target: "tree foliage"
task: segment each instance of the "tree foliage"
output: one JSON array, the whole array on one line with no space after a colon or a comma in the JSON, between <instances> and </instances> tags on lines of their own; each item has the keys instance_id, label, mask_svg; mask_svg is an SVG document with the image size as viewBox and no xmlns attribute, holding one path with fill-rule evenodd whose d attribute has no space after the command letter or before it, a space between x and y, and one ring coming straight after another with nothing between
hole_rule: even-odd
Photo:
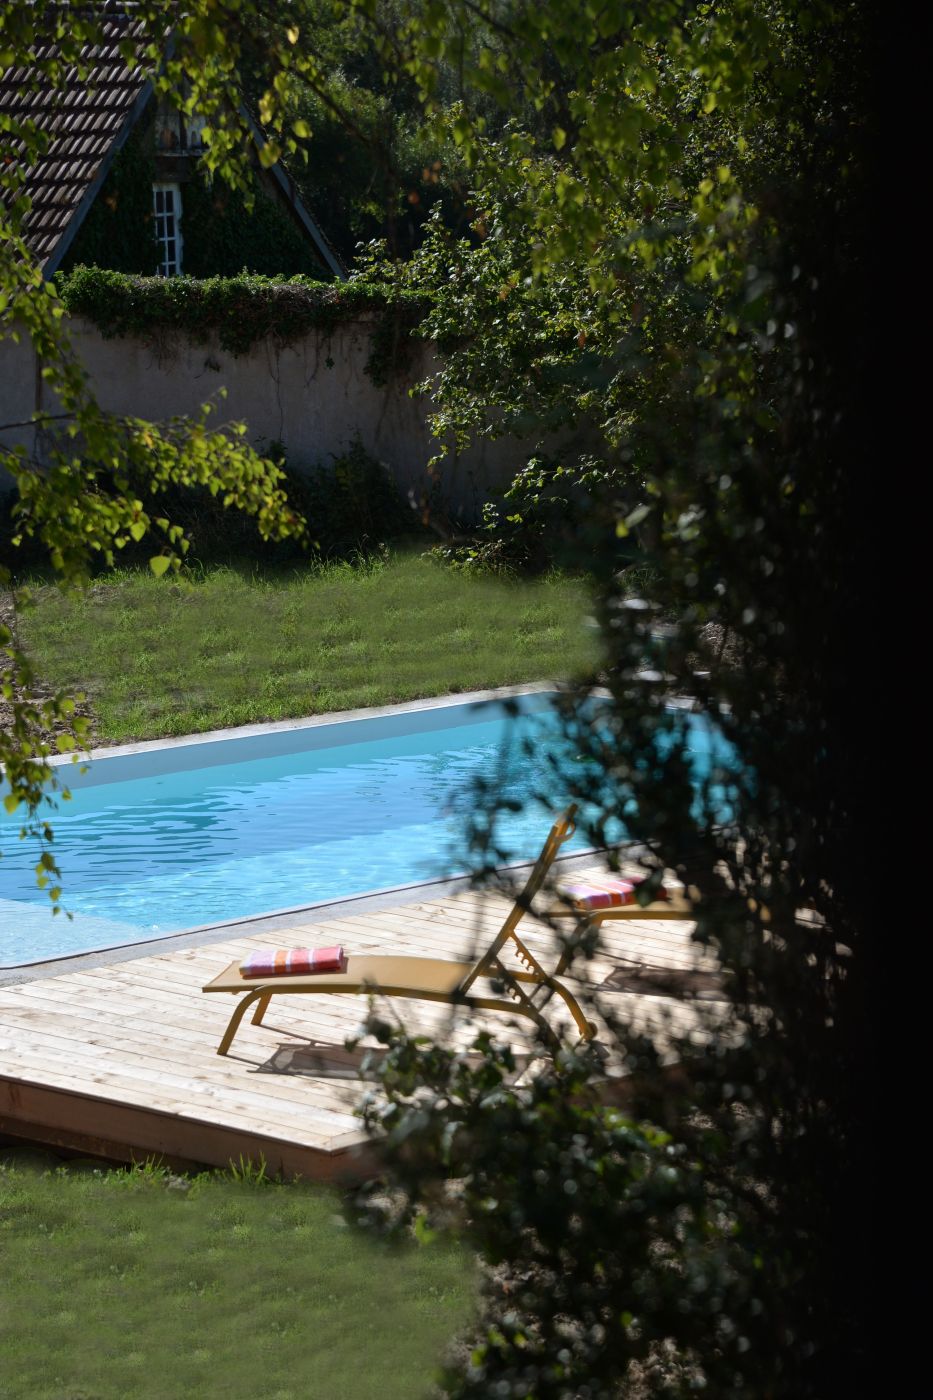
<instances>
[{"instance_id":1,"label":"tree foliage","mask_svg":"<svg viewBox=\"0 0 933 1400\"><path fill-rule=\"evenodd\" d=\"M438 63L460 52L465 7L440 1L409 13L391 48L475 171L478 245L436 227L398 279L434 295L426 325L447 353L434 381L437 433L452 442L531 431L535 458L522 471L503 512L527 549L526 526L595 578L607 668L562 704L567 744L541 797L555 810L574 797L593 845L613 847L621 823L651 872L672 869L697 899L696 941L719 959L722 999L715 1009L679 988L691 1023L672 1016L660 1040L641 1031L637 1003L595 996L614 1058L629 1071L623 1117L600 1100L601 1060L577 1053L531 1074L516 1091L507 1054L486 1039L475 1046L479 1064L374 1022L389 1048L369 1121L382 1131L410 1211L448 1214L452 1181L458 1217L494 1268L473 1361L447 1376L449 1394L571 1397L695 1393L820 1397L856 1388L872 1337L861 1321L869 1286L856 1207L866 1189L864 1101L870 1092L872 949L865 910L870 768L861 728L869 701L853 694L858 632L872 615L865 582L866 506L858 471L868 449L871 381L865 335L871 268L866 199L877 153L868 99L876 34L857 5L779 3L569 5L563 0L468 7L490 44L475 43L462 105L446 109L437 96ZM684 709L665 702L686 695L732 755L697 786ZM495 793L485 793L474 826L479 876L490 878L498 860ZM498 131L468 101L475 88L502 107ZM638 597L626 583L633 560L648 583ZM585 976L592 939L576 950Z\"/></svg>"},{"instance_id":2,"label":"tree foliage","mask_svg":"<svg viewBox=\"0 0 933 1400\"><path fill-rule=\"evenodd\" d=\"M449 441L530 429L547 469L526 476L529 497L567 481L580 524L564 553L593 576L608 665L562 705L567 743L540 798L556 808L576 796L592 843L612 845L621 821L651 870L673 869L698 901L697 940L719 958L722 1001L689 1003L693 1028L672 1016L663 1043L639 1030L633 1002L597 996L607 1044L628 1072L624 1102L607 1107L599 1058L577 1052L546 1060L516 1088L510 1053L481 1037L470 1060L374 1022L388 1050L369 1121L382 1131L410 1219L455 1218L491 1264L489 1290L471 1361L447 1374L448 1394L577 1397L696 1393L805 1398L858 1391L866 1354L865 1113L873 1085L864 694L851 678L858 637L873 634L865 578L867 508L854 470L866 453L872 363L866 358L866 193L878 159L864 114L876 36L859 6L840 0L656 0L652 2L354 0L333 13L365 28L382 69L410 81L426 114L473 172L474 237L452 237L439 220L410 266L385 265L384 277L434 298L425 328L443 341L436 428ZM46 466L11 459L24 499L24 526L40 533L67 578L129 531L149 528L121 486L127 460L161 480L208 479L233 501L267 512L268 530L291 528L268 467L199 425L165 430L107 419L63 348L59 303L31 265L17 230L23 207L14 199L5 216L0 315L31 335L75 431ZM177 47L156 81L211 117L207 165L235 187L246 134L235 109L239 72L259 74L258 113L270 134L263 159L299 153L309 124L287 110L300 83L327 105L331 76L326 51L302 30L304 7L196 0L175 12ZM683 709L664 702L687 694L730 753L697 790ZM37 35L38 9L23 3L0 14L0 51L24 54ZM478 877L498 865L495 794L486 794L474 822ZM29 801L36 722L21 708L24 738L0 755ZM94 13L77 7L59 27L67 63L94 29ZM624 580L633 548L652 587L634 598ZM590 938L573 948L581 968L595 948ZM165 8L139 4L156 29Z\"/></svg>"},{"instance_id":3,"label":"tree foliage","mask_svg":"<svg viewBox=\"0 0 933 1400\"><path fill-rule=\"evenodd\" d=\"M127 541L155 535L151 567L158 573L179 567L187 545L182 531L166 516L146 512L132 484L142 478L154 492L170 485L203 485L229 505L254 513L263 537L280 538L304 528L287 503L278 469L247 446L243 427L211 428L209 404L194 421L161 425L115 417L102 409L71 346L54 286L44 280L22 232L30 204L25 178L51 139L26 109L3 113L0 126L9 155L0 177L0 336L30 343L55 409L32 414L39 436L34 449L21 442L0 448L0 466L12 475L20 495L16 511L21 535L36 538L48 552L52 567L65 585L81 584L97 559L110 563ZM250 202L250 162L255 140L241 108L241 72L260 68L266 80L258 95L259 114L267 133L259 154L264 167L298 150L299 133L286 122L283 100L293 73L302 70L298 8L284 4L271 25L262 6L231 0L199 0L181 7L142 0L132 8L144 39L128 30L119 47L129 67L141 67L157 93L209 119L203 168ZM20 0L0 10L0 71L20 64L30 89L45 89L51 102L70 80L89 71L89 54L101 41L103 23L119 6L70 3L35 4ZM0 753L9 810L24 809L28 826L35 827L45 784L49 781L50 725L67 719L68 697L37 703L29 665L7 626L0 628L3 696L12 708L12 727L0 733ZM55 872L54 858L47 848L40 859L40 880Z\"/></svg>"},{"instance_id":4,"label":"tree foliage","mask_svg":"<svg viewBox=\"0 0 933 1400\"><path fill-rule=\"evenodd\" d=\"M395 256L407 257L419 243L425 219L433 208L442 212L446 223L469 236L468 173L452 144L426 126L413 79L396 65L385 65L373 40L373 24L386 33L395 18L394 3L382 3L367 16L342 0L304 0L303 44L313 48L318 64L314 74L302 73L290 85L287 104L290 115L308 132L302 148L307 160L294 171L303 196L348 266L353 264L358 245L374 238L386 239Z\"/></svg>"}]
</instances>

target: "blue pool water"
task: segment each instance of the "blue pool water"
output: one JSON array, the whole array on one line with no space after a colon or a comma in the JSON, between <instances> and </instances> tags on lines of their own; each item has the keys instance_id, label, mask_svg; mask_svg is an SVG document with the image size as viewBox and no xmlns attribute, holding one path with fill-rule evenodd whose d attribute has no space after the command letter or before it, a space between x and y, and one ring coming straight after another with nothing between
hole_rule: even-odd
<instances>
[{"instance_id":1,"label":"blue pool water","mask_svg":"<svg viewBox=\"0 0 933 1400\"><path fill-rule=\"evenodd\" d=\"M75 917L52 916L47 894L36 887L34 868L40 849L34 839L18 840L19 819L0 817L0 966L32 961L440 877L463 872L471 792L477 777L526 799L530 790L548 788L547 757L560 742L548 695L523 696L519 719L510 721L500 705L464 704L223 739L94 759L84 774L69 766L61 774L74 796L51 814L56 858L62 872L63 904ZM538 853L554 811L532 803L497 824L497 840L511 860L528 860ZM701 767L708 767L708 736L699 728L691 743ZM525 752L518 739L531 739L533 753ZM564 850L584 847L579 835Z\"/></svg>"}]
</instances>

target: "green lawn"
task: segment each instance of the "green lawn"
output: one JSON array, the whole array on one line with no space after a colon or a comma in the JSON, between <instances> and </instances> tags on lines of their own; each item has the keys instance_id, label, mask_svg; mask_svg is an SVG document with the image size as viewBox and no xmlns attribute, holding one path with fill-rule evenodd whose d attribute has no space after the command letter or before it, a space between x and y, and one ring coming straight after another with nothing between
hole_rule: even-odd
<instances>
[{"instance_id":1,"label":"green lawn","mask_svg":"<svg viewBox=\"0 0 933 1400\"><path fill-rule=\"evenodd\" d=\"M415 1400L428 1392L443 1349L470 1318L476 1294L476 1277L468 1257L450 1245L430 1244L392 1250L343 1226L336 1196L311 1186L248 1186L217 1176L200 1177L185 1191L141 1172L39 1173L0 1167L0 1395L5 1400L178 1400Z\"/></svg>"},{"instance_id":2,"label":"green lawn","mask_svg":"<svg viewBox=\"0 0 933 1400\"><path fill-rule=\"evenodd\" d=\"M566 676L596 660L595 631L585 623L590 599L584 583L560 579L519 582L469 576L412 556L369 567L329 566L271 578L251 578L227 568L210 569L186 584L135 572L117 573L97 582L87 596L65 596L48 587L37 589L37 604L22 615L19 634L41 678L56 687L85 691L92 701L100 740L118 742L402 701L427 696Z\"/></svg>"}]
</instances>

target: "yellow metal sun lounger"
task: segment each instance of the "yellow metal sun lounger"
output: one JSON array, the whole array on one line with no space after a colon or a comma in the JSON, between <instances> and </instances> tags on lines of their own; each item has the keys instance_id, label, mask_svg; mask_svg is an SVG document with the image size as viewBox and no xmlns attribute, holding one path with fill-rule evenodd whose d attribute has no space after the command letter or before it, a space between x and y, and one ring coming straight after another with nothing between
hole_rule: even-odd
<instances>
[{"instance_id":1,"label":"yellow metal sun lounger","mask_svg":"<svg viewBox=\"0 0 933 1400\"><path fill-rule=\"evenodd\" d=\"M554 824L527 881L495 939L476 962L462 962L411 956L379 955L349 956L345 972L252 979L241 977L236 960L202 989L206 993L242 994L219 1045L218 1054L225 1055L248 1008L255 1005L252 1023L260 1025L273 995L280 994L369 994L429 1000L521 1015L534 1021L553 1045L560 1042L536 1003L540 993L560 995L570 1011L583 1039L590 1039L597 1028L587 1020L572 993L545 970L516 933L516 928L530 908L562 844L573 834L576 806L571 806ZM499 956L509 950L523 966L510 968ZM567 959L561 958L560 971ZM491 986L478 988L480 982Z\"/></svg>"},{"instance_id":2,"label":"yellow metal sun lounger","mask_svg":"<svg viewBox=\"0 0 933 1400\"><path fill-rule=\"evenodd\" d=\"M526 883L493 942L477 961L468 962L399 955L351 955L343 972L244 978L236 960L201 990L205 992L241 995L216 1052L225 1055L248 1008L255 1006L252 1024L261 1024L272 997L278 994L371 994L433 1001L522 1015L534 1021L554 1047L560 1040L542 1014L542 1004L555 994L565 1002L583 1039L592 1039L598 1028L586 1018L573 993L558 978L571 959L570 945L549 974L515 931L541 888L562 844L574 834L575 804L555 822ZM585 899L576 899L568 892L562 903L547 910L551 917L574 917L579 923L639 919L690 919L693 907L682 897L670 896L642 907L634 903L623 908L593 909ZM508 966L500 955L511 952L522 966Z\"/></svg>"}]
</instances>

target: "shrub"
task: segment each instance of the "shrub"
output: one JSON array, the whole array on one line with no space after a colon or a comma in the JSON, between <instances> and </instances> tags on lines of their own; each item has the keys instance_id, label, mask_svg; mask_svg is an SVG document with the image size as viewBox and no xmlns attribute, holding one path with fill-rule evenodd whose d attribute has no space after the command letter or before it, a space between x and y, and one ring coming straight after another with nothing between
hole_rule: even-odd
<instances>
[{"instance_id":1,"label":"shrub","mask_svg":"<svg viewBox=\"0 0 933 1400\"><path fill-rule=\"evenodd\" d=\"M282 443L268 443L265 454L285 472L284 487L291 505L308 521L309 542L292 538L277 541L263 540L252 517L223 505L222 498L201 487L174 487L156 494L140 481L133 486L145 510L153 516L167 515L192 541L186 562L199 564L228 563L245 559L273 567L298 562L312 555L335 560L379 551L387 543L422 533L421 521L406 501L384 463L376 461L356 439L342 455L303 472L287 464ZM15 546L17 493L11 490L0 499L0 562L19 576L42 569L46 561L41 546L28 537ZM121 565L146 565L152 543L145 541L127 544L118 557Z\"/></svg>"}]
</instances>

